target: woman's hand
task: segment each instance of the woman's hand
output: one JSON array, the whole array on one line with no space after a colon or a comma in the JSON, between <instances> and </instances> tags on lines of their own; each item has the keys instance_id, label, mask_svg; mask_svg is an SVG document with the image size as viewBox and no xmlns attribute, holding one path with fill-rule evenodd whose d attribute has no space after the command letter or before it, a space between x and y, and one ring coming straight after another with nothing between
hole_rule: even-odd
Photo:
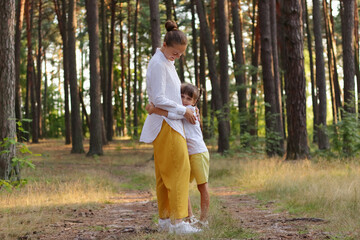
<instances>
[{"instance_id":1,"label":"woman's hand","mask_svg":"<svg viewBox=\"0 0 360 240\"><path fill-rule=\"evenodd\" d=\"M186 111L184 115L185 119L191 123L191 124L195 124L196 122L196 116L195 118L194 113L191 109L187 108L186 107Z\"/></svg>"},{"instance_id":2,"label":"woman's hand","mask_svg":"<svg viewBox=\"0 0 360 240\"><path fill-rule=\"evenodd\" d=\"M155 107L153 103L148 103L150 104L147 104L145 108L146 110L149 114L150 116L154 111L154 109Z\"/></svg>"}]
</instances>

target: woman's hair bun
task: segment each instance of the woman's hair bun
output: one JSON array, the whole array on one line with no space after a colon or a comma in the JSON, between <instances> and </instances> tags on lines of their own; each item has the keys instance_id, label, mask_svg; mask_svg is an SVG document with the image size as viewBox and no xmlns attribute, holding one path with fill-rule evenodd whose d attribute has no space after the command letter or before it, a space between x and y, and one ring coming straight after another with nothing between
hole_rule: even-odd
<instances>
[{"instance_id":1,"label":"woman's hair bun","mask_svg":"<svg viewBox=\"0 0 360 240\"><path fill-rule=\"evenodd\" d=\"M173 30L177 30L177 26L178 27L175 21L171 20L169 20L165 23L165 27L167 31L168 32L169 32Z\"/></svg>"}]
</instances>

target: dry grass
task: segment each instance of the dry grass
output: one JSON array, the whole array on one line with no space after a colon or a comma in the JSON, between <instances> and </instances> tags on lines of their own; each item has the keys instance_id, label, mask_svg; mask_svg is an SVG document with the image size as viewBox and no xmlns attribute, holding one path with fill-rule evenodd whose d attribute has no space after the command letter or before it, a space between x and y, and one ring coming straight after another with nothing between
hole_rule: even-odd
<instances>
[{"instance_id":1,"label":"dry grass","mask_svg":"<svg viewBox=\"0 0 360 240\"><path fill-rule=\"evenodd\" d=\"M332 162L321 160L314 162L308 160L298 161L284 161L276 158L268 159L246 159L240 160L235 158L231 160L220 158L217 166L222 165L228 165L228 176L233 176L223 178L224 182L246 192L255 194L266 201L276 201L280 208L302 216L322 218L329 221L325 230L330 232L347 233L352 232L352 236L360 237L360 170L359 162L354 161L349 163L339 162ZM213 172L219 172L221 168L214 166Z\"/></svg>"},{"instance_id":2,"label":"dry grass","mask_svg":"<svg viewBox=\"0 0 360 240\"><path fill-rule=\"evenodd\" d=\"M13 239L38 230L42 226L57 222L67 217L66 213L75 208L84 208L90 206L94 208L100 207L104 204L121 199L121 195L124 190L144 190L151 191L155 197L153 163L148 161L152 155L151 145L140 145L130 140L124 141L116 140L104 148L104 156L88 158L83 154L70 154L71 146L65 146L62 140L47 140L37 145L30 145L30 149L35 153L41 153L42 157L34 157L33 161L37 166L35 170L25 170L22 175L30 181L24 188L9 193L2 190L0 194L0 239ZM281 209L285 209L302 216L323 218L329 221L328 232L353 232L355 236L359 236L360 222L360 174L360 165L354 161L349 163L320 161L316 162L308 161L287 162L275 158L269 159L261 155L235 155L227 158L211 152L210 181L210 187L231 187L241 192L255 194L266 201L274 199ZM253 235L242 231L222 209L214 196L211 203L211 230L194 239L204 239L208 237L227 238L245 238ZM137 236L141 239L175 239L174 235L156 234ZM192 184L191 193L195 211L199 211L199 197L196 188ZM185 236L176 239L189 239ZM86 143L84 149L89 149Z\"/></svg>"},{"instance_id":3,"label":"dry grass","mask_svg":"<svg viewBox=\"0 0 360 240\"><path fill-rule=\"evenodd\" d=\"M71 146L65 146L62 140L47 140L42 143L29 145L30 150L34 153L41 153L42 157L33 157L33 162L37 165L35 170L25 169L22 174L29 182L25 187L10 192L0 191L0 239L13 239L38 230L42 226L54 223L66 217L66 212L71 212L71 209L90 207L99 207L106 203L112 202L116 199L121 199L122 191L130 188L134 185L142 187L149 187L143 182L146 181L150 184L155 181L147 181L153 178L151 168L140 174L133 174L132 170L138 166L145 165L152 154L149 146L136 145L129 141L116 141L110 145L104 147L105 156L87 157L83 154L70 154ZM86 143L84 149L88 149ZM134 179L128 176L136 176Z\"/></svg>"}]
</instances>

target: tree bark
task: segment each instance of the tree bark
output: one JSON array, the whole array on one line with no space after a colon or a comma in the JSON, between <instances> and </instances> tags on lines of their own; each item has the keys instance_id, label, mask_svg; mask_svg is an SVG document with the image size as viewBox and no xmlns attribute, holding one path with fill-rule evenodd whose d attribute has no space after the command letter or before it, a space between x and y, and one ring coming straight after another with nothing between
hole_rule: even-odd
<instances>
[{"instance_id":1,"label":"tree bark","mask_svg":"<svg viewBox=\"0 0 360 240\"><path fill-rule=\"evenodd\" d=\"M233 28L235 43L235 54L234 71L236 82L238 101L238 107L240 123L240 134L245 134L243 133L248 132L247 125L246 117L247 113L246 104L246 96L247 94L246 83L245 68L244 70L245 61L243 45L242 27L242 23L241 18L239 13L240 9L239 5L238 0L231 0L231 6L232 16Z\"/></svg>"},{"instance_id":2,"label":"tree bark","mask_svg":"<svg viewBox=\"0 0 360 240\"><path fill-rule=\"evenodd\" d=\"M152 51L152 55L157 51L155 50L161 46L161 38L160 21L159 4L159 0L151 0L153 1L149 1L150 11L151 33Z\"/></svg>"},{"instance_id":3,"label":"tree bark","mask_svg":"<svg viewBox=\"0 0 360 240\"><path fill-rule=\"evenodd\" d=\"M77 80L76 59L76 46L75 41L76 19L76 4L75 0L69 0L69 13L68 18L69 16L68 27L68 37L69 59L69 78L70 82L71 104L71 118L72 148L71 153L83 153L84 151L82 139L83 140L81 121L80 114L79 92Z\"/></svg>"},{"instance_id":4,"label":"tree bark","mask_svg":"<svg viewBox=\"0 0 360 240\"><path fill-rule=\"evenodd\" d=\"M134 72L133 91L133 95L134 93L133 99L134 105L133 124L133 131L134 137L138 137L138 103L137 82L138 84L137 77L138 77L137 72L138 71L137 66L137 60L138 62L137 55L137 50L138 52L137 45L137 36L138 38L137 31L138 20L139 4L139 0L136 0L135 10L134 21L133 43L134 55Z\"/></svg>"},{"instance_id":5,"label":"tree bark","mask_svg":"<svg viewBox=\"0 0 360 240\"><path fill-rule=\"evenodd\" d=\"M256 108L257 102L256 102L258 78L258 67L259 63L260 45L260 35L259 24L256 23L255 18L256 20L255 14L257 5L257 1L255 0L254 0L253 11L252 35L252 45L251 50L252 48L251 64L253 69L251 77L251 93L250 100L249 115L250 113L249 120L249 129L250 135L255 136L257 136L257 117L256 112L257 112ZM245 142L243 144L247 145L249 143Z\"/></svg>"},{"instance_id":6,"label":"tree bark","mask_svg":"<svg viewBox=\"0 0 360 240\"><path fill-rule=\"evenodd\" d=\"M131 55L130 51L131 45L131 41L130 30L128 30L127 39L128 44L127 49L127 60L128 64L127 68L128 72L127 76L126 81L127 109L126 107L127 111L126 124L127 125L128 133L129 134L131 135L131 109L132 111L131 102L131 69L130 65L131 61ZM131 29L131 13L132 11L131 6L131 2L132 1L128 0L128 29Z\"/></svg>"},{"instance_id":7,"label":"tree bark","mask_svg":"<svg viewBox=\"0 0 360 240\"><path fill-rule=\"evenodd\" d=\"M69 99L69 59L68 55L69 51L68 46L68 34L66 29L67 27L67 16L66 11L67 7L66 2L65 0L62 0L61 8L59 3L58 0L53 0L54 4L55 12L59 21L58 23L63 44L63 55L64 85L65 115L65 144L70 144L71 142L71 127L70 122Z\"/></svg>"},{"instance_id":8,"label":"tree bark","mask_svg":"<svg viewBox=\"0 0 360 240\"><path fill-rule=\"evenodd\" d=\"M107 20L106 11L105 0L101 0L101 12L100 16L101 28L101 60L100 65L101 65L100 69L101 79L101 86L103 97L103 108L102 106L104 117L104 124L106 124L102 127L105 129L104 135L107 136L107 135L106 130L107 132L108 104L107 105L108 97L108 71L107 66L108 68L107 61ZM107 137L104 140L103 145L107 144Z\"/></svg>"},{"instance_id":9,"label":"tree bark","mask_svg":"<svg viewBox=\"0 0 360 240\"><path fill-rule=\"evenodd\" d=\"M322 37L321 24L321 16L320 5L319 0L313 0L313 7L314 29L315 44L316 62L316 85L318 93L319 99L319 116L317 124L318 126L317 130L318 138L318 146L321 150L329 148L329 142L328 137L326 133L326 128L327 124L326 120L327 114L326 86L325 77L325 71L323 51Z\"/></svg>"},{"instance_id":10,"label":"tree bark","mask_svg":"<svg viewBox=\"0 0 360 240\"><path fill-rule=\"evenodd\" d=\"M107 105L106 132L108 141L112 141L113 135L114 134L113 129L113 120L114 114L112 102L113 96L113 75L114 77L113 70L113 65L114 47L115 25L115 18L116 0L112 0L111 3L111 19L110 38L110 42L108 54L108 72L107 93L107 102L106 100Z\"/></svg>"},{"instance_id":11,"label":"tree bark","mask_svg":"<svg viewBox=\"0 0 360 240\"><path fill-rule=\"evenodd\" d=\"M264 87L265 103L265 111L266 133L266 151L268 156L281 155L283 154L283 146L281 143L280 139L282 139L282 129L277 126L279 126L277 106L276 99L276 85L274 77L273 66L274 68L273 58L272 41L271 32L274 29L271 29L270 12L270 3L265 0L259 0L259 21L261 41L261 58Z\"/></svg>"},{"instance_id":12,"label":"tree bark","mask_svg":"<svg viewBox=\"0 0 360 240\"><path fill-rule=\"evenodd\" d=\"M228 129L229 131L228 123L224 117L220 112L223 111L223 105L220 87L219 85L218 76L216 70L215 55L214 44L213 46L210 30L207 23L204 8L201 0L196 0L197 8L197 12L199 17L200 23L200 29L201 33L204 37L204 41L207 54L209 72L209 76L211 81L213 95L212 93L212 102L214 102L218 123L219 140L218 141L218 152L223 153L229 149L229 134Z\"/></svg>"},{"instance_id":13,"label":"tree bark","mask_svg":"<svg viewBox=\"0 0 360 240\"><path fill-rule=\"evenodd\" d=\"M355 85L354 78L355 74L354 57L354 37L353 33L354 25L354 0L350 0L342 2L343 7L342 22L341 20L342 30L342 36L343 58L344 80L344 110L349 113L355 113L355 102L354 95Z\"/></svg>"},{"instance_id":14,"label":"tree bark","mask_svg":"<svg viewBox=\"0 0 360 240\"><path fill-rule=\"evenodd\" d=\"M42 63L42 47L43 49L42 42L42 0L38 0L38 5L39 3L38 10L38 44L37 65L37 71L36 92L36 100L37 104L36 109L38 118L37 119L37 124L38 130L37 128L39 138L42 138L42 120L41 111L42 107L41 100L41 85L42 71L41 67Z\"/></svg>"},{"instance_id":15,"label":"tree bark","mask_svg":"<svg viewBox=\"0 0 360 240\"><path fill-rule=\"evenodd\" d=\"M282 10L284 18L285 50L286 57L285 68L285 88L287 97L286 101L288 133L287 150L287 160L304 159L309 157L309 149L307 139L306 116L306 100L304 68L303 43L302 20L302 8L300 0L284 0Z\"/></svg>"},{"instance_id":16,"label":"tree bark","mask_svg":"<svg viewBox=\"0 0 360 240\"><path fill-rule=\"evenodd\" d=\"M307 41L309 56L310 71L311 87L312 104L313 114L313 142L317 142L317 127L316 127L318 120L318 108L316 88L315 83L313 58L312 43L312 37L310 29L308 11L307 5L307 1L303 0L304 10L304 22L306 23Z\"/></svg>"},{"instance_id":17,"label":"tree bark","mask_svg":"<svg viewBox=\"0 0 360 240\"><path fill-rule=\"evenodd\" d=\"M16 20L15 41L15 76L16 80L15 87L15 113L17 121L21 121L22 119L21 102L21 95L20 74L20 57L21 37L21 33L23 24L24 8L24 4L25 0L18 0L16 15ZM19 142L23 141L22 137L22 133L17 126L17 139Z\"/></svg>"},{"instance_id":18,"label":"tree bark","mask_svg":"<svg viewBox=\"0 0 360 240\"><path fill-rule=\"evenodd\" d=\"M98 5L97 0L87 0L86 2L87 20L89 36L90 58L90 97L91 111L90 134L90 146L89 151L87 154L88 156L97 155L103 155L102 144L102 125L101 118L102 120L101 105L101 88L99 79L100 77L99 49L99 34L98 11Z\"/></svg>"},{"instance_id":19,"label":"tree bark","mask_svg":"<svg viewBox=\"0 0 360 240\"><path fill-rule=\"evenodd\" d=\"M126 122L126 109L125 105L126 99L126 84L125 73L126 69L125 64L125 55L123 39L124 34L123 32L122 3L120 3L120 17L121 21L120 26L120 51L121 71L121 119L121 126L123 135L124 137L127 133Z\"/></svg>"},{"instance_id":20,"label":"tree bark","mask_svg":"<svg viewBox=\"0 0 360 240\"><path fill-rule=\"evenodd\" d=\"M0 116L0 143L7 140L4 138L15 140L16 134L15 107L15 38L15 1L0 1L0 60ZM0 179L9 180L12 176L13 168L11 162L16 153L15 144L11 144L7 147L0 147L0 151L8 151L0 154Z\"/></svg>"}]
</instances>

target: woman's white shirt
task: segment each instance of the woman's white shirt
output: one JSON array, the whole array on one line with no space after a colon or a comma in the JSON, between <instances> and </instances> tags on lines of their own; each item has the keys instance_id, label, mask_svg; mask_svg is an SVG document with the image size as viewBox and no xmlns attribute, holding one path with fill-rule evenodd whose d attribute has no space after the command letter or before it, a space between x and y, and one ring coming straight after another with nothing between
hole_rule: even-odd
<instances>
[{"instance_id":1,"label":"woman's white shirt","mask_svg":"<svg viewBox=\"0 0 360 240\"><path fill-rule=\"evenodd\" d=\"M149 101L153 103L157 107L180 115L184 115L187 109L182 104L180 90L181 83L176 71L173 61L168 60L161 51L159 48L149 62L146 76L147 90ZM147 115L140 138L140 142L151 143L155 140L161 129L163 120L165 120L171 127L185 138L182 120L174 120L161 116L155 114Z\"/></svg>"}]
</instances>

